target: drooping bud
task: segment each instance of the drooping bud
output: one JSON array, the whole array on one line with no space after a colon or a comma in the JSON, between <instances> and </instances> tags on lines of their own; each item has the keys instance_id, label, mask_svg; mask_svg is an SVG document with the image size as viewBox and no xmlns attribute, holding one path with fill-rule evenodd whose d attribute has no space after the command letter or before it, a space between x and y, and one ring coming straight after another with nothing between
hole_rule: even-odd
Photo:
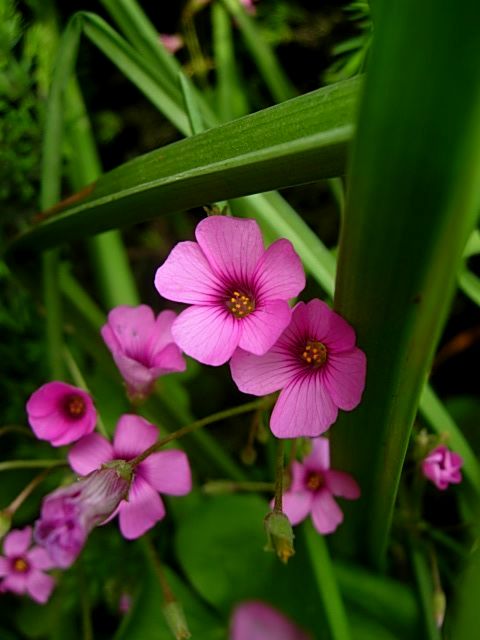
<instances>
[{"instance_id":1,"label":"drooping bud","mask_svg":"<svg viewBox=\"0 0 480 640\"><path fill-rule=\"evenodd\" d=\"M434 592L433 597L433 613L437 628L442 628L445 616L446 606L446 599L445 594L441 588L437 588Z\"/></svg>"},{"instance_id":2,"label":"drooping bud","mask_svg":"<svg viewBox=\"0 0 480 640\"><path fill-rule=\"evenodd\" d=\"M0 511L0 540L8 533L11 527L12 520L12 516L8 510Z\"/></svg>"},{"instance_id":3,"label":"drooping bud","mask_svg":"<svg viewBox=\"0 0 480 640\"><path fill-rule=\"evenodd\" d=\"M188 628L183 608L179 602L175 600L168 602L163 606L163 611L168 627L172 632L176 640L186 640L192 636Z\"/></svg>"},{"instance_id":4,"label":"drooping bud","mask_svg":"<svg viewBox=\"0 0 480 640\"><path fill-rule=\"evenodd\" d=\"M288 518L284 513L275 510L267 514L264 520L264 524L267 535L267 543L265 547L265 551L274 551L280 560L286 564L291 556L295 553L293 541L294 537L292 526Z\"/></svg>"}]
</instances>

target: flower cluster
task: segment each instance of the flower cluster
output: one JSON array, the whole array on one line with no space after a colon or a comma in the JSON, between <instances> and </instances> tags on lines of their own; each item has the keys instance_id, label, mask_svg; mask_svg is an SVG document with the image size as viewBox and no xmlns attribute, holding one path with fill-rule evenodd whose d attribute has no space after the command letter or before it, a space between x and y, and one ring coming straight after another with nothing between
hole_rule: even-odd
<instances>
[{"instance_id":1,"label":"flower cluster","mask_svg":"<svg viewBox=\"0 0 480 640\"><path fill-rule=\"evenodd\" d=\"M431 481L440 490L445 490L451 484L457 484L462 481L461 468L463 464L463 458L458 454L451 451L444 445L439 445L432 450L422 461L422 471L425 477Z\"/></svg>"}]
</instances>

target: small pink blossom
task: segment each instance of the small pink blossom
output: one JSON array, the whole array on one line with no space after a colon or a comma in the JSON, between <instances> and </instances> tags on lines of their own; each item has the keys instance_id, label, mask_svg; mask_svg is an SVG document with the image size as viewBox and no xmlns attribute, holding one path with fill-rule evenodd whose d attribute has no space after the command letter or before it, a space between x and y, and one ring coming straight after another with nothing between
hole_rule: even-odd
<instances>
[{"instance_id":1,"label":"small pink blossom","mask_svg":"<svg viewBox=\"0 0 480 640\"><path fill-rule=\"evenodd\" d=\"M294 623L281 613L269 605L260 601L246 601L237 606L233 613L230 628L229 640L311 640L311 636L299 628Z\"/></svg>"},{"instance_id":2,"label":"small pink blossom","mask_svg":"<svg viewBox=\"0 0 480 640\"><path fill-rule=\"evenodd\" d=\"M254 15L256 12L256 7L254 1L255 0L240 0L242 5L243 5L247 13Z\"/></svg>"},{"instance_id":3,"label":"small pink blossom","mask_svg":"<svg viewBox=\"0 0 480 640\"><path fill-rule=\"evenodd\" d=\"M127 385L130 396L145 396L149 394L156 379L163 375L173 372L185 371L186 365L179 348L175 343L171 332L171 328L176 316L175 312L167 310L160 313L156 319L151 308L146 305L141 305L137 307L119 306L110 311L107 324L102 327L101 334L113 357Z\"/></svg>"},{"instance_id":4,"label":"small pink blossom","mask_svg":"<svg viewBox=\"0 0 480 640\"><path fill-rule=\"evenodd\" d=\"M32 530L30 526L20 530L13 530L5 537L3 545L4 556L0 556L0 592L9 591L19 595L27 593L34 601L43 604L48 601L55 584L55 579L43 572L56 566L44 548L38 547L29 548L32 540Z\"/></svg>"},{"instance_id":5,"label":"small pink blossom","mask_svg":"<svg viewBox=\"0 0 480 640\"><path fill-rule=\"evenodd\" d=\"M184 41L181 35L176 33L174 34L165 34L161 33L159 37L161 42L165 48L169 53L174 54L184 46Z\"/></svg>"},{"instance_id":6,"label":"small pink blossom","mask_svg":"<svg viewBox=\"0 0 480 640\"><path fill-rule=\"evenodd\" d=\"M338 409L352 410L359 404L365 384L366 366L366 356L355 344L355 333L349 324L320 300L314 299L307 303L299 302L294 309L291 323L268 353L258 357L239 348L230 362L232 376L239 389L243 392L259 396L282 390L273 410L270 423L272 432L279 438L289 438L302 436L315 437L326 431L337 419Z\"/></svg>"},{"instance_id":7,"label":"small pink blossom","mask_svg":"<svg viewBox=\"0 0 480 640\"><path fill-rule=\"evenodd\" d=\"M237 347L258 355L267 353L290 322L291 314L288 300L298 294L305 285L305 277L300 259L287 239L279 239L265 251L259 227L255 220L218 216L212 216L201 221L196 228L196 242L181 242L174 247L164 263L156 272L155 285L159 293L167 299L192 305L180 314L172 326L172 333L177 343L186 353L204 364L221 365L228 361Z\"/></svg>"},{"instance_id":8,"label":"small pink blossom","mask_svg":"<svg viewBox=\"0 0 480 640\"><path fill-rule=\"evenodd\" d=\"M165 508L159 492L171 495L185 495L191 491L191 473L187 456L182 450L166 450L151 454L135 468L134 475L127 498L120 503L112 518L118 513L121 533L126 539L134 539L141 536L165 516ZM139 416L133 415L123 415L118 422L112 444L99 434L91 434L78 442L70 451L68 457L72 469L81 475L85 475L106 462L117 459L131 460L155 443L158 438L158 429Z\"/></svg>"},{"instance_id":9,"label":"small pink blossom","mask_svg":"<svg viewBox=\"0 0 480 640\"><path fill-rule=\"evenodd\" d=\"M120 460L108 467L92 470L87 476L68 486L61 487L45 497L42 504L40 519L36 521L34 534L35 540L40 546L44 547L57 566L63 568L71 566L78 556L84 545L91 530L96 526L103 523L116 509L123 498L128 494L131 478L131 468Z\"/></svg>"},{"instance_id":10,"label":"small pink blossom","mask_svg":"<svg viewBox=\"0 0 480 640\"><path fill-rule=\"evenodd\" d=\"M439 445L428 454L422 463L422 471L425 477L435 484L439 490L445 490L451 484L459 484L462 480L462 475L460 470L463 464L463 458L458 454L451 451L444 445Z\"/></svg>"},{"instance_id":11,"label":"small pink blossom","mask_svg":"<svg viewBox=\"0 0 480 640\"><path fill-rule=\"evenodd\" d=\"M48 441L55 447L69 444L90 433L95 429L97 414L90 395L84 390L59 381L55 381L43 385L32 394L27 402L26 407L29 423L37 438Z\"/></svg>"},{"instance_id":12,"label":"small pink blossom","mask_svg":"<svg viewBox=\"0 0 480 640\"><path fill-rule=\"evenodd\" d=\"M314 526L320 534L328 534L333 532L343 520L343 514L333 496L341 497L351 500L359 499L360 490L355 480L349 474L339 471L330 469L330 452L328 439L320 437L312 441L313 446L312 451L301 463L294 461L292 467L292 482L290 488L282 497L283 511L288 517L292 525L296 525L305 519L310 512Z\"/></svg>"}]
</instances>

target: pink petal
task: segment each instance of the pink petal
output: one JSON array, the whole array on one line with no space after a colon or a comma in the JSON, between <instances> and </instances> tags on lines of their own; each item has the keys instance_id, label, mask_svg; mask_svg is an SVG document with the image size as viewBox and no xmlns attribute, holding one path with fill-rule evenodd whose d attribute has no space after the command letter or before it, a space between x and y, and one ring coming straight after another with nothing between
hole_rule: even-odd
<instances>
[{"instance_id":1,"label":"pink petal","mask_svg":"<svg viewBox=\"0 0 480 640\"><path fill-rule=\"evenodd\" d=\"M127 540L135 539L141 536L165 516L165 509L162 501L158 493L141 477L137 475L131 487L128 498L128 501L124 501L120 504L119 515L121 533Z\"/></svg>"},{"instance_id":2,"label":"pink petal","mask_svg":"<svg viewBox=\"0 0 480 640\"><path fill-rule=\"evenodd\" d=\"M129 460L135 457L144 451L156 442L159 436L159 430L143 418L139 416L131 414L125 414L119 419L114 436L113 445L114 457L120 459Z\"/></svg>"},{"instance_id":3,"label":"pink petal","mask_svg":"<svg viewBox=\"0 0 480 640\"><path fill-rule=\"evenodd\" d=\"M167 450L155 453L151 455L139 465L139 471L141 476L154 488L159 492L171 495L184 495L190 492L192 487L191 473L188 458L183 451L175 450Z\"/></svg>"},{"instance_id":4,"label":"pink petal","mask_svg":"<svg viewBox=\"0 0 480 640\"><path fill-rule=\"evenodd\" d=\"M112 445L102 436L96 433L92 433L80 439L70 450L68 454L68 460L71 467L79 476L84 476L97 469L104 463L115 458Z\"/></svg>"},{"instance_id":5,"label":"pink petal","mask_svg":"<svg viewBox=\"0 0 480 640\"><path fill-rule=\"evenodd\" d=\"M312 517L313 523L318 532L322 534L328 534L333 532L343 520L343 514L339 507L332 496L329 491L324 489L317 493L313 501L312 508Z\"/></svg>"},{"instance_id":6,"label":"pink petal","mask_svg":"<svg viewBox=\"0 0 480 640\"><path fill-rule=\"evenodd\" d=\"M327 430L336 420L338 412L319 377L314 371L313 375L298 376L282 390L273 410L270 422L270 426L273 434L280 438L315 437Z\"/></svg>"},{"instance_id":7,"label":"pink petal","mask_svg":"<svg viewBox=\"0 0 480 640\"><path fill-rule=\"evenodd\" d=\"M322 371L322 376L325 386L333 401L338 407L344 410L353 410L360 402L365 385L366 369L366 355L359 349L355 347L352 351L335 354L329 353L326 365Z\"/></svg>"},{"instance_id":8,"label":"pink petal","mask_svg":"<svg viewBox=\"0 0 480 640\"><path fill-rule=\"evenodd\" d=\"M73 423L65 418L64 414L60 411L53 410L49 415L41 417L29 418L29 422L35 435L38 439L50 441L52 444L58 440L69 437L68 436ZM61 445L53 445L57 447ZM78 427L78 422L76 426Z\"/></svg>"},{"instance_id":9,"label":"pink petal","mask_svg":"<svg viewBox=\"0 0 480 640\"><path fill-rule=\"evenodd\" d=\"M173 334L172 336L171 328L178 314L170 310L165 310L160 313L156 319L154 329L151 335L149 343L149 348L152 358L157 354L161 353L169 344L174 343Z\"/></svg>"},{"instance_id":10,"label":"pink petal","mask_svg":"<svg viewBox=\"0 0 480 640\"><path fill-rule=\"evenodd\" d=\"M97 415L95 409L89 413L87 409L87 414L81 419L75 422L70 423L67 431L50 440L51 445L56 447L70 444L80 439L81 437L91 433L95 427L97 419Z\"/></svg>"},{"instance_id":11,"label":"pink petal","mask_svg":"<svg viewBox=\"0 0 480 640\"><path fill-rule=\"evenodd\" d=\"M292 312L287 302L282 300L271 300L263 303L252 313L238 322L241 324L241 335L239 343L239 347L244 350L259 355L264 355L277 341L290 322Z\"/></svg>"},{"instance_id":12,"label":"pink petal","mask_svg":"<svg viewBox=\"0 0 480 640\"><path fill-rule=\"evenodd\" d=\"M330 352L338 353L351 350L355 344L355 333L351 326L340 316L333 311L325 302L317 299L313 299L306 304L300 302L295 306L293 315L296 327L297 334L306 336L307 338L324 342Z\"/></svg>"},{"instance_id":13,"label":"pink petal","mask_svg":"<svg viewBox=\"0 0 480 640\"><path fill-rule=\"evenodd\" d=\"M358 499L360 496L360 487L353 477L349 474L341 471L333 470L328 470L325 474L326 485L329 491L335 496L337 496L352 500Z\"/></svg>"},{"instance_id":14,"label":"pink petal","mask_svg":"<svg viewBox=\"0 0 480 640\"><path fill-rule=\"evenodd\" d=\"M121 351L117 351L112 354L120 373L130 389L140 392L147 391L156 379L153 369L146 367L143 363L131 358L127 356Z\"/></svg>"},{"instance_id":15,"label":"pink petal","mask_svg":"<svg viewBox=\"0 0 480 640\"><path fill-rule=\"evenodd\" d=\"M180 349L176 344L172 343L165 347L162 351L156 354L153 360L153 371L155 375L155 378L161 375L172 372L180 372L186 370L186 363L183 357Z\"/></svg>"},{"instance_id":16,"label":"pink petal","mask_svg":"<svg viewBox=\"0 0 480 640\"><path fill-rule=\"evenodd\" d=\"M39 571L32 571L28 576L26 586L26 590L33 600L41 604L46 603L50 597L55 585L55 580L50 576Z\"/></svg>"},{"instance_id":17,"label":"pink petal","mask_svg":"<svg viewBox=\"0 0 480 640\"><path fill-rule=\"evenodd\" d=\"M313 492L307 491L287 491L282 498L282 510L288 517L292 525L296 525L305 519L311 510L314 496Z\"/></svg>"},{"instance_id":18,"label":"pink petal","mask_svg":"<svg viewBox=\"0 0 480 640\"><path fill-rule=\"evenodd\" d=\"M29 563L34 569L41 570L48 570L56 567L56 565L44 547L33 547L27 554L27 559Z\"/></svg>"},{"instance_id":19,"label":"pink petal","mask_svg":"<svg viewBox=\"0 0 480 640\"><path fill-rule=\"evenodd\" d=\"M311 637L298 627L281 613L272 607L259 601L246 601L237 606L232 616L231 627L229 636L230 640L310 640Z\"/></svg>"},{"instance_id":20,"label":"pink petal","mask_svg":"<svg viewBox=\"0 0 480 640\"><path fill-rule=\"evenodd\" d=\"M45 417L50 415L56 408L61 399L70 393L79 391L77 388L62 382L54 381L43 385L32 394L26 404L26 409L29 417Z\"/></svg>"},{"instance_id":21,"label":"pink petal","mask_svg":"<svg viewBox=\"0 0 480 640\"><path fill-rule=\"evenodd\" d=\"M255 220L235 218L222 216L213 216L203 219L197 226L195 234L200 246L214 272L224 280L231 281L237 286L249 282L254 273L257 264L264 252L263 242L259 226Z\"/></svg>"},{"instance_id":22,"label":"pink petal","mask_svg":"<svg viewBox=\"0 0 480 640\"><path fill-rule=\"evenodd\" d=\"M18 530L14 530L7 534L4 540L3 547L4 554L8 557L20 556L24 554L30 545L32 538L32 527L25 527L24 529Z\"/></svg>"},{"instance_id":23,"label":"pink petal","mask_svg":"<svg viewBox=\"0 0 480 640\"><path fill-rule=\"evenodd\" d=\"M177 343L186 354L202 363L217 366L223 364L228 361L239 344L242 322L233 317L227 310L220 307L204 307L192 306L181 313L173 325L172 332Z\"/></svg>"},{"instance_id":24,"label":"pink petal","mask_svg":"<svg viewBox=\"0 0 480 640\"><path fill-rule=\"evenodd\" d=\"M1 584L2 588L7 591L10 591L19 595L21 595L25 593L27 585L27 581L28 573L12 572L6 577L4 579Z\"/></svg>"},{"instance_id":25,"label":"pink petal","mask_svg":"<svg viewBox=\"0 0 480 640\"><path fill-rule=\"evenodd\" d=\"M174 247L164 263L157 270L155 278L155 286L160 295L170 300L191 304L212 304L225 294L225 287L221 280L214 274L210 265L197 243L193 242L181 242Z\"/></svg>"},{"instance_id":26,"label":"pink petal","mask_svg":"<svg viewBox=\"0 0 480 640\"><path fill-rule=\"evenodd\" d=\"M146 350L146 345L155 324L155 319L152 309L146 305L140 305L136 307L121 305L111 310L108 316L108 324L102 327L101 333L104 340L109 348L113 351L119 348L127 355L132 358L141 360Z\"/></svg>"},{"instance_id":27,"label":"pink petal","mask_svg":"<svg viewBox=\"0 0 480 640\"><path fill-rule=\"evenodd\" d=\"M256 267L254 278L256 286L260 294L271 300L287 300L296 296L305 286L305 275L301 261L289 240L281 239L273 243L265 252Z\"/></svg>"},{"instance_id":28,"label":"pink petal","mask_svg":"<svg viewBox=\"0 0 480 640\"><path fill-rule=\"evenodd\" d=\"M305 491L306 486L305 483L306 474L306 470L305 466L296 460L294 460L291 466L291 482L288 488L288 492L294 492Z\"/></svg>"},{"instance_id":29,"label":"pink petal","mask_svg":"<svg viewBox=\"0 0 480 640\"><path fill-rule=\"evenodd\" d=\"M258 356L239 349L236 350L230 362L231 375L238 388L243 392L259 396L266 395L285 387L296 374L298 368L296 362L291 359L288 354L278 351L275 348L262 356Z\"/></svg>"},{"instance_id":30,"label":"pink petal","mask_svg":"<svg viewBox=\"0 0 480 640\"><path fill-rule=\"evenodd\" d=\"M324 437L320 437L312 439L312 451L304 460L304 465L311 469L324 471L330 469L330 444L328 439Z\"/></svg>"},{"instance_id":31,"label":"pink petal","mask_svg":"<svg viewBox=\"0 0 480 640\"><path fill-rule=\"evenodd\" d=\"M10 561L6 558L0 556L0 578L6 576L10 573Z\"/></svg>"}]
</instances>

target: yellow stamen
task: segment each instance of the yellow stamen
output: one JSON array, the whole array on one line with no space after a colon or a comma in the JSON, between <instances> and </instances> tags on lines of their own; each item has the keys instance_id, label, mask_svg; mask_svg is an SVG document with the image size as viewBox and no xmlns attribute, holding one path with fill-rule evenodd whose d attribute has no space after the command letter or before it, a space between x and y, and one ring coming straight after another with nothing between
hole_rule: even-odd
<instances>
[{"instance_id":1,"label":"yellow stamen","mask_svg":"<svg viewBox=\"0 0 480 640\"><path fill-rule=\"evenodd\" d=\"M311 365L315 368L321 367L326 361L328 356L328 352L326 346L322 343L318 341L308 340L301 355L301 357L307 364Z\"/></svg>"}]
</instances>

